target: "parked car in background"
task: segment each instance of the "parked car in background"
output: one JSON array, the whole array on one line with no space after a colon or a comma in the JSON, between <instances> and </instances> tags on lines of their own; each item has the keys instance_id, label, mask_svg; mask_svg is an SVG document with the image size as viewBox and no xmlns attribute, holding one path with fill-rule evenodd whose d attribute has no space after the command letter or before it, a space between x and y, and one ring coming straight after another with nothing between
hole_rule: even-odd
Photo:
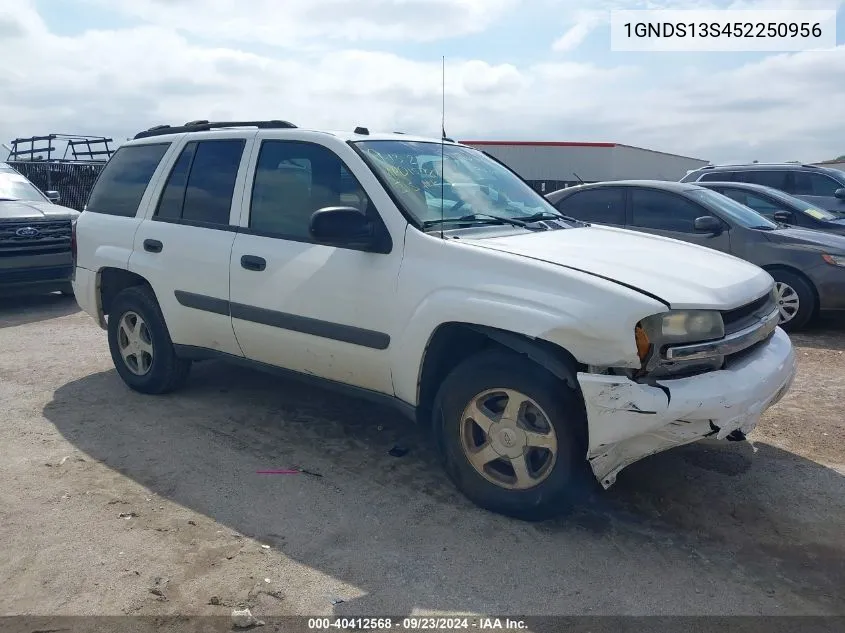
<instances>
[{"instance_id":1,"label":"parked car in background","mask_svg":"<svg viewBox=\"0 0 845 633\"><path fill-rule=\"evenodd\" d=\"M845 172L835 169L796 163L768 164L754 163L743 165L711 165L692 171L682 178L681 182L717 181L722 182L747 182L765 186L780 190L804 200L821 209L845 215Z\"/></svg>"},{"instance_id":2,"label":"parked car in background","mask_svg":"<svg viewBox=\"0 0 845 633\"><path fill-rule=\"evenodd\" d=\"M357 129L351 133L303 130L283 121L204 123L148 129L120 147L104 169L76 226L76 295L80 306L106 330L113 361L122 380L135 391L157 395L180 387L194 362L214 357L295 376L392 405L431 432L447 472L461 491L486 509L532 519L558 512L576 500L589 472L607 488L620 470L646 456L706 437L740 440L791 386L796 360L789 337L779 328L773 278L757 267L706 248L567 220L509 169L475 149L452 142Z\"/></svg>"},{"instance_id":3,"label":"parked car in background","mask_svg":"<svg viewBox=\"0 0 845 633\"><path fill-rule=\"evenodd\" d=\"M0 294L21 294L59 291L69 295L73 292L71 283L73 272L71 242L72 224L79 215L79 211L58 205L59 197L56 192L43 193L18 172L4 163L0 163Z\"/></svg>"},{"instance_id":4,"label":"parked car in background","mask_svg":"<svg viewBox=\"0 0 845 633\"><path fill-rule=\"evenodd\" d=\"M756 184L736 182L718 182L700 181L696 184L727 196L749 207L771 220L800 227L837 233L845 235L845 216L816 208L805 201L775 189Z\"/></svg>"},{"instance_id":5,"label":"parked car in background","mask_svg":"<svg viewBox=\"0 0 845 633\"><path fill-rule=\"evenodd\" d=\"M552 192L546 196L560 212L578 219L659 235L697 244L742 258L763 268L775 278L781 327L791 330L801 329L820 311L845 309L845 237L818 231L783 226L769 220L750 208L714 191L692 184L661 181L619 181L584 185ZM628 265L636 266L638 262L631 260Z\"/></svg>"}]
</instances>

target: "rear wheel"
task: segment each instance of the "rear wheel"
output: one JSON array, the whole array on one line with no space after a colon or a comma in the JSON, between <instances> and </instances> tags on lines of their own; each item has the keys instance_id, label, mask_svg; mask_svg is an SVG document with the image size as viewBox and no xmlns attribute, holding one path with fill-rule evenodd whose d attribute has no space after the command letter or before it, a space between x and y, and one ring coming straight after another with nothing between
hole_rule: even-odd
<instances>
[{"instance_id":1,"label":"rear wheel","mask_svg":"<svg viewBox=\"0 0 845 633\"><path fill-rule=\"evenodd\" d=\"M776 301L779 311L779 326L788 331L798 331L807 325L813 317L816 310L815 295L811 286L803 277L788 271L775 270L771 272L776 284Z\"/></svg>"},{"instance_id":2,"label":"rear wheel","mask_svg":"<svg viewBox=\"0 0 845 633\"><path fill-rule=\"evenodd\" d=\"M178 358L168 332L164 319L152 290L146 286L134 286L121 291L113 300L109 313L108 326L109 348L116 368L123 381L131 388L142 393L159 394L174 390L183 384L190 370L190 361Z\"/></svg>"},{"instance_id":3,"label":"rear wheel","mask_svg":"<svg viewBox=\"0 0 845 633\"><path fill-rule=\"evenodd\" d=\"M537 520L560 514L571 508L587 488L584 432L586 416L579 395L545 370L521 355L505 351L490 351L470 358L450 373L440 388L435 408L441 453L450 478L469 499L485 509L522 519Z\"/></svg>"}]
</instances>

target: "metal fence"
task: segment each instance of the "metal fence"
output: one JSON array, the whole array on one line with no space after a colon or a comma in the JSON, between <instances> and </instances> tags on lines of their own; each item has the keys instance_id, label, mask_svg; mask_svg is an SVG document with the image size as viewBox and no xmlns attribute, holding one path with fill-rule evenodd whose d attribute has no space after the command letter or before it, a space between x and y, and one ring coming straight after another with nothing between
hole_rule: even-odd
<instances>
[{"instance_id":1,"label":"metal fence","mask_svg":"<svg viewBox=\"0 0 845 633\"><path fill-rule=\"evenodd\" d=\"M105 165L104 161L64 161L58 160L42 161L6 161L9 165L31 181L34 185L44 192L52 190L59 192L60 196L59 204L81 211L87 202L90 193L99 174Z\"/></svg>"}]
</instances>

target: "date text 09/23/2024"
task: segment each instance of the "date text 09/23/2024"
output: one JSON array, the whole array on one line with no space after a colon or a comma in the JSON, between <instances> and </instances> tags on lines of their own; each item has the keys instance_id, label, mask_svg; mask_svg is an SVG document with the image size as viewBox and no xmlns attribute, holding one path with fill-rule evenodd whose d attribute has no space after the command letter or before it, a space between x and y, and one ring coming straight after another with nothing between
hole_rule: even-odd
<instances>
[{"instance_id":1,"label":"date text 09/23/2024","mask_svg":"<svg viewBox=\"0 0 845 633\"><path fill-rule=\"evenodd\" d=\"M487 630L520 630L526 628L526 624L523 620L510 618L480 617L471 618L463 617L436 617L372 618L360 617L340 618L309 618L308 623L308 629L313 631L328 630L385 630L389 629L410 630L468 630L472 629Z\"/></svg>"}]
</instances>

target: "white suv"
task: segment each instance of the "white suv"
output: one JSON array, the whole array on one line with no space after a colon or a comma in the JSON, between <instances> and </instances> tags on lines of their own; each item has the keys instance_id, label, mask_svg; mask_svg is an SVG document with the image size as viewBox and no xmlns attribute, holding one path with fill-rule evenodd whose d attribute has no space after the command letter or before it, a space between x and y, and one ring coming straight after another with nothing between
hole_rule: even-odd
<instances>
[{"instance_id":1,"label":"white suv","mask_svg":"<svg viewBox=\"0 0 845 633\"><path fill-rule=\"evenodd\" d=\"M476 149L450 142L403 135L306 131L282 121L212 123L202 121L150 129L119 148L102 173L75 227L75 292L81 307L107 331L112 357L122 379L134 390L157 395L183 384L193 360L222 358L292 374L390 403L433 433L450 477L467 496L485 508L523 518L539 518L569 506L589 470L606 489L624 467L648 455L709 436L739 440L755 426L762 412L781 398L792 382L796 361L789 337L778 328L772 278L759 267L707 248L619 229L589 226L563 216L506 167Z\"/></svg>"}]
</instances>

